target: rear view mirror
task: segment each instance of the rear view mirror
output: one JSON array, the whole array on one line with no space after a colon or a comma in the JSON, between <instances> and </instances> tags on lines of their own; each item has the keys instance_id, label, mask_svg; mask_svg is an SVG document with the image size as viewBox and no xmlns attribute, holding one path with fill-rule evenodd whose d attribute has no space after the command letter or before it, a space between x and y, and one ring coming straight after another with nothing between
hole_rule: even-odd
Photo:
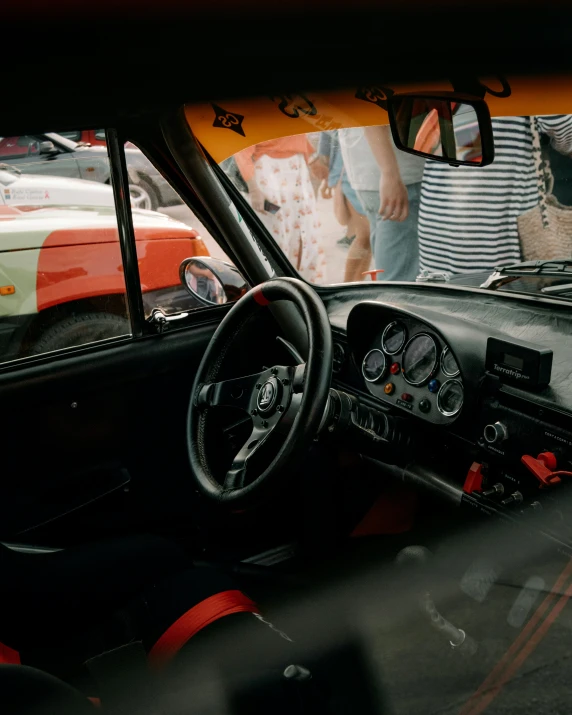
<instances>
[{"instance_id":1,"label":"rear view mirror","mask_svg":"<svg viewBox=\"0 0 572 715\"><path fill-rule=\"evenodd\" d=\"M494 161L494 144L490 114L485 101L479 98L453 92L441 92L432 94L396 94L388 99L388 110L391 129L395 145L403 151L453 165L486 166Z\"/></svg>"},{"instance_id":2,"label":"rear view mirror","mask_svg":"<svg viewBox=\"0 0 572 715\"><path fill-rule=\"evenodd\" d=\"M236 301L249 290L249 286L236 268L231 264L216 258L207 257L185 259L180 265L180 276L183 286L196 298L205 305L218 305Z\"/></svg>"}]
</instances>

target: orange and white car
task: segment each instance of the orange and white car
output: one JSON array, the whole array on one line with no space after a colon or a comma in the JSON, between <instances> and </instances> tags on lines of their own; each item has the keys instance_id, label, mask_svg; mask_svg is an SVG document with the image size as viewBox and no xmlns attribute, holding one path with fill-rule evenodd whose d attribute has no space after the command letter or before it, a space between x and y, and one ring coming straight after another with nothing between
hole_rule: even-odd
<instances>
[{"instance_id":1,"label":"orange and white car","mask_svg":"<svg viewBox=\"0 0 572 715\"><path fill-rule=\"evenodd\" d=\"M49 207L0 205L0 350L4 360L130 333L125 296L125 285L116 216L113 207ZM167 314L196 307L193 297L181 286L178 267L186 257L210 255L199 234L187 225L158 212L133 210L133 219L144 306L147 314L159 305Z\"/></svg>"}]
</instances>

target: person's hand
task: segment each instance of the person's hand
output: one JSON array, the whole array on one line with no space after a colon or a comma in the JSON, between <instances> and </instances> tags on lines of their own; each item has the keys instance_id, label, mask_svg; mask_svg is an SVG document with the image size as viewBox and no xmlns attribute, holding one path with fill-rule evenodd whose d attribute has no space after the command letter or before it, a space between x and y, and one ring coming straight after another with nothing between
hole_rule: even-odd
<instances>
[{"instance_id":1,"label":"person's hand","mask_svg":"<svg viewBox=\"0 0 572 715\"><path fill-rule=\"evenodd\" d=\"M324 162L321 156L319 156L309 163L309 168L313 176L318 180L322 182L327 180L329 173L329 168Z\"/></svg>"},{"instance_id":2,"label":"person's hand","mask_svg":"<svg viewBox=\"0 0 572 715\"><path fill-rule=\"evenodd\" d=\"M264 209L264 205L266 197L259 187L255 186L250 186L249 191L250 199L252 208L256 211L262 213L267 213Z\"/></svg>"},{"instance_id":3,"label":"person's hand","mask_svg":"<svg viewBox=\"0 0 572 715\"><path fill-rule=\"evenodd\" d=\"M408 216L408 194L405 186L398 173L387 173L383 172L380 182L380 206L379 213L384 220L388 220L400 222L405 221Z\"/></svg>"},{"instance_id":4,"label":"person's hand","mask_svg":"<svg viewBox=\"0 0 572 715\"><path fill-rule=\"evenodd\" d=\"M327 180L325 179L321 182L320 189L320 193L323 199L331 199L332 197L332 187L328 186Z\"/></svg>"}]
</instances>

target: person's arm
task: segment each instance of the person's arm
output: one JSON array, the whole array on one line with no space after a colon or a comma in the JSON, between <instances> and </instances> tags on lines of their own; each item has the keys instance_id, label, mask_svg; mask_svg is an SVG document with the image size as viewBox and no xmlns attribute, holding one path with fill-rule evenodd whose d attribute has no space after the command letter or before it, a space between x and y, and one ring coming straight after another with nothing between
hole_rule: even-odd
<instances>
[{"instance_id":1,"label":"person's arm","mask_svg":"<svg viewBox=\"0 0 572 715\"><path fill-rule=\"evenodd\" d=\"M253 157L256 146L253 146L239 152L235 156L236 164L247 186L251 203L253 209L264 214L264 203L266 199L265 195L258 186L255 178L255 174Z\"/></svg>"},{"instance_id":2,"label":"person's arm","mask_svg":"<svg viewBox=\"0 0 572 715\"><path fill-rule=\"evenodd\" d=\"M547 134L551 139L551 143L554 149L560 153L568 156L572 155L572 115L554 115L550 116L538 116L537 118L540 131Z\"/></svg>"},{"instance_id":3,"label":"person's arm","mask_svg":"<svg viewBox=\"0 0 572 715\"><path fill-rule=\"evenodd\" d=\"M407 190L402 180L394 149L391 140L389 126L371 126L364 129L365 136L369 144L375 159L381 171L380 188L380 205L379 214L385 219L402 222L408 217L408 195Z\"/></svg>"}]
</instances>

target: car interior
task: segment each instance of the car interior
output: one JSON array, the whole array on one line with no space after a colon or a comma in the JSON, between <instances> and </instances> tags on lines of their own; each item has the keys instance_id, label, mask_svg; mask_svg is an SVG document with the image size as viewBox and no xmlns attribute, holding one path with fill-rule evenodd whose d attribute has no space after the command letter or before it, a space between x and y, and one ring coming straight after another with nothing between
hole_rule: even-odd
<instances>
[{"instance_id":1,"label":"car interior","mask_svg":"<svg viewBox=\"0 0 572 715\"><path fill-rule=\"evenodd\" d=\"M157 19L145 5L135 25L117 10L87 26L85 36L100 53L113 46L97 82L87 86L69 65L78 49L55 47L48 66L71 73L65 82L41 84L34 93L19 83L0 114L1 137L106 129L130 333L0 363L4 463L0 507L0 704L5 713L266 713L338 715L353 713L562 713L570 711L569 665L572 633L572 432L570 260L518 261L447 280L385 281L378 275L354 282L312 283L300 275L222 164L247 146L281 137L338 127L390 126L397 149L425 157L426 161L475 169L495 165L494 119L498 117L572 115L570 11L543 12L543 34L531 10L438 4L430 11L420 4L329 8L284 7L282 16L247 1L241 11L226 6L221 20L212 7L172 8L172 17ZM150 312L140 279L124 146L129 141L141 150L191 210L226 257L188 257L180 266L180 291L197 299L199 308ZM452 107L472 107L479 140L461 153L455 143ZM286 22L317 40L291 57L278 46L277 23ZM439 112L440 150L416 144L421 121L432 109ZM482 28L486 40L456 43L439 27ZM144 79L128 71L136 51L150 46ZM363 27L394 27L379 34L379 47L363 48ZM207 29L189 57L188 23ZM195 56L218 48L222 65L202 66ZM248 30L253 46L237 56L236 43ZM32 41L27 64L34 67L38 45Z\"/></svg>"}]
</instances>

